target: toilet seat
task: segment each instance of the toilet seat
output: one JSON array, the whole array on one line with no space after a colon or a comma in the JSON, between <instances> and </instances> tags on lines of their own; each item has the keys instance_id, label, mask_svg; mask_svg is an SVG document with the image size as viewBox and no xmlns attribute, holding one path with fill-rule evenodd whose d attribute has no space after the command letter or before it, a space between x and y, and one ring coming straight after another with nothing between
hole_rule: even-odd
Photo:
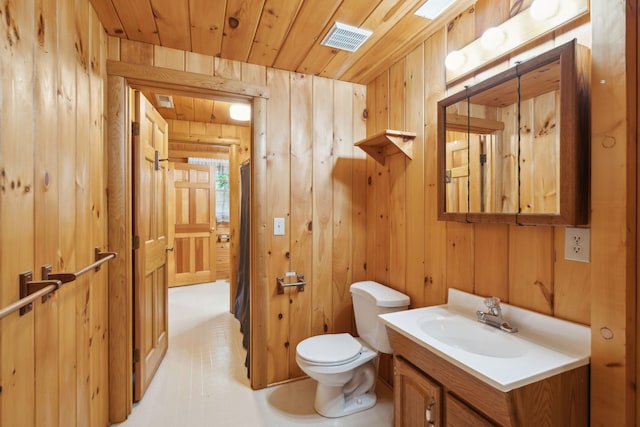
<instances>
[{"instance_id":1,"label":"toilet seat","mask_svg":"<svg viewBox=\"0 0 640 427\"><path fill-rule=\"evenodd\" d=\"M357 359L360 355L363 347L359 341L347 333L341 333L339 334L327 334L310 337L300 342L296 349L298 357L310 364L325 366L334 366L349 363Z\"/></svg>"}]
</instances>

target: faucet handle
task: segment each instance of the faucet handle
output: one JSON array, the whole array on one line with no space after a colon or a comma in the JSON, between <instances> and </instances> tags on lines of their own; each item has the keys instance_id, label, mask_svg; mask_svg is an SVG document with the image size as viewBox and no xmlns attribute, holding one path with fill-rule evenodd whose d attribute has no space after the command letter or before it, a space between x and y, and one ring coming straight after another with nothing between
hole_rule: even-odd
<instances>
[{"instance_id":1,"label":"faucet handle","mask_svg":"<svg viewBox=\"0 0 640 427\"><path fill-rule=\"evenodd\" d=\"M500 299L497 297L491 296L493 297L488 297L484 299L484 303L488 308L492 308L499 307L500 303Z\"/></svg>"}]
</instances>

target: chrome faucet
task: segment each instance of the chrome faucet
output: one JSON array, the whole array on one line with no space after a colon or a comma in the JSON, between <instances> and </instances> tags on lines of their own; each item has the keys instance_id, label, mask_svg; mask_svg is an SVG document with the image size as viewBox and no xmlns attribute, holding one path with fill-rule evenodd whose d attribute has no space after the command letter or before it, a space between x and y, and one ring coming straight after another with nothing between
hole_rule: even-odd
<instances>
[{"instance_id":1,"label":"chrome faucet","mask_svg":"<svg viewBox=\"0 0 640 427\"><path fill-rule=\"evenodd\" d=\"M509 333L517 332L517 328L511 325L502 318L502 313L500 303L500 299L496 297L489 297L484 299L484 303L488 309L487 313L479 310L476 313L478 321L500 329Z\"/></svg>"}]
</instances>

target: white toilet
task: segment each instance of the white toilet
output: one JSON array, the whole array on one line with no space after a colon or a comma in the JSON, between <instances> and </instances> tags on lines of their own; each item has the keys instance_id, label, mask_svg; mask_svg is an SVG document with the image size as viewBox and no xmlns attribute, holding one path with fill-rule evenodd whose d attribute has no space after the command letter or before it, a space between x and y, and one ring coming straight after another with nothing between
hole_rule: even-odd
<instances>
[{"instance_id":1,"label":"white toilet","mask_svg":"<svg viewBox=\"0 0 640 427\"><path fill-rule=\"evenodd\" d=\"M359 337L355 338L346 333L318 335L305 339L298 344L296 350L296 360L300 368L310 377L318 381L314 407L317 412L326 417L341 417L370 408L376 404L376 396L374 392L377 374L375 360L378 352L392 353L384 324L379 319L377 315L407 309L409 304L409 296L372 281L355 282L350 286L357 329Z\"/></svg>"}]
</instances>

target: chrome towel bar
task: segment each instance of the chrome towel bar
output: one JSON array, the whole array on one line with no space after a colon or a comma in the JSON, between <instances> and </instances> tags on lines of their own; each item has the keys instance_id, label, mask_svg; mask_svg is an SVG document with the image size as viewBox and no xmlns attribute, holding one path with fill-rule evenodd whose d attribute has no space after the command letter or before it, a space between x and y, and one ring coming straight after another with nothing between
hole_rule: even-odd
<instances>
[{"instance_id":1,"label":"chrome towel bar","mask_svg":"<svg viewBox=\"0 0 640 427\"><path fill-rule=\"evenodd\" d=\"M292 282L286 282L285 276L282 276L277 278L277 294L284 294L284 289L288 287L297 287L299 292L304 292L304 287L307 283L305 282L303 274L296 274L296 281ZM292 276L286 276L287 277L291 277Z\"/></svg>"}]
</instances>

